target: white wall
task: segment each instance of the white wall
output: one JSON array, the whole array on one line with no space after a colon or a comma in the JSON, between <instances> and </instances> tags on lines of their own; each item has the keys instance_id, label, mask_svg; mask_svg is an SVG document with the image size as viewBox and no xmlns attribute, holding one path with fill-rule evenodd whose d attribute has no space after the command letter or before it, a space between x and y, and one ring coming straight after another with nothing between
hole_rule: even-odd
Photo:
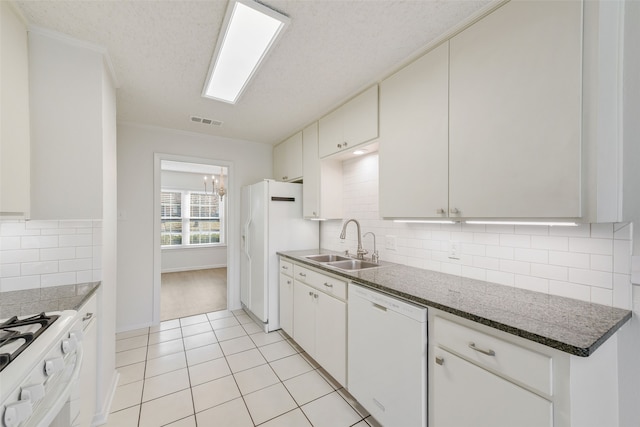
<instances>
[{"instance_id":1,"label":"white wall","mask_svg":"<svg viewBox=\"0 0 640 427\"><path fill-rule=\"evenodd\" d=\"M102 280L100 302L98 355L97 364L98 368L97 377L98 388L97 393L96 422L101 422L106 419L110 411L110 405L117 385L118 375L115 369L115 349L117 261L117 164L116 91L110 73L103 66L102 83L102 122L101 126L102 138L102 222L101 245L97 246L101 254L101 260Z\"/></svg>"},{"instance_id":2,"label":"white wall","mask_svg":"<svg viewBox=\"0 0 640 427\"><path fill-rule=\"evenodd\" d=\"M229 183L228 206L228 288L231 308L239 308L239 243L240 229L239 216L241 187L271 176L272 170L272 145L221 138L192 133L120 123L118 127L118 268L117 327L119 331L150 325L153 318L154 273L153 269L154 241L153 216L154 212L154 153L163 153L172 155L219 160L232 163Z\"/></svg>"},{"instance_id":3,"label":"white wall","mask_svg":"<svg viewBox=\"0 0 640 427\"><path fill-rule=\"evenodd\" d=\"M381 259L411 266L552 294L624 308L631 308L630 258L631 250L631 224L586 224L575 227L446 224L408 224L379 219L378 210L378 153L365 156L343 162L343 190L344 218L355 218L361 221L363 233L370 231L375 232ZM321 222L321 247L341 251L348 249L354 254L357 246L354 227L350 224L345 241L340 240L341 221ZM460 260L449 259L451 241L459 242ZM393 250L386 249L385 236L395 236L397 248ZM363 246L371 252L373 244L370 236L363 241ZM415 197L419 197L420 183L406 183L415 188Z\"/></svg>"}]
</instances>

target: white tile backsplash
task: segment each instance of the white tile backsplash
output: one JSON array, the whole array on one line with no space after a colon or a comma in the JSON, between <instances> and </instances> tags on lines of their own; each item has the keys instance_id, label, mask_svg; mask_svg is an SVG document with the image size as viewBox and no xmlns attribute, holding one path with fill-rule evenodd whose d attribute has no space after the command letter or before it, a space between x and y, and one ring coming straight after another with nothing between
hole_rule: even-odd
<instances>
[{"instance_id":1,"label":"white tile backsplash","mask_svg":"<svg viewBox=\"0 0 640 427\"><path fill-rule=\"evenodd\" d=\"M371 231L376 234L380 259L441 272L603 304L630 309L632 304L631 279L632 223L580 224L574 227L532 226L525 225L425 224L396 223L378 218L378 154L375 153L343 162L344 188L344 219L355 218L361 222L363 233ZM339 239L341 221L321 222L321 247L334 250L355 252L356 242L355 227L349 226L344 242ZM458 241L460 259L449 259L450 241ZM386 249L386 236L396 236L396 250ZM371 252L373 244L370 238L365 238L362 245ZM635 271L640 270L640 261L636 261Z\"/></svg>"},{"instance_id":2,"label":"white tile backsplash","mask_svg":"<svg viewBox=\"0 0 640 427\"><path fill-rule=\"evenodd\" d=\"M101 240L102 226L100 220L38 220L36 221L0 221L0 292L4 292L85 283L101 280Z\"/></svg>"}]
</instances>

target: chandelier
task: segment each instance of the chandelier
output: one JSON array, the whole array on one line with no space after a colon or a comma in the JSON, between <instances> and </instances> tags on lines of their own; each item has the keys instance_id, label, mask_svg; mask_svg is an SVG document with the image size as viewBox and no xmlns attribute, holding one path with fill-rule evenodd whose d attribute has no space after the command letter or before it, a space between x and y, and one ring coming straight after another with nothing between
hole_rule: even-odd
<instances>
[{"instance_id":1,"label":"chandelier","mask_svg":"<svg viewBox=\"0 0 640 427\"><path fill-rule=\"evenodd\" d=\"M208 177L204 175L204 190L205 194L214 196L218 195L221 201L227 192L224 186L224 177L226 168L221 168L220 174L219 174L217 179L215 175L211 175L211 192L209 193L207 189L208 187Z\"/></svg>"}]
</instances>

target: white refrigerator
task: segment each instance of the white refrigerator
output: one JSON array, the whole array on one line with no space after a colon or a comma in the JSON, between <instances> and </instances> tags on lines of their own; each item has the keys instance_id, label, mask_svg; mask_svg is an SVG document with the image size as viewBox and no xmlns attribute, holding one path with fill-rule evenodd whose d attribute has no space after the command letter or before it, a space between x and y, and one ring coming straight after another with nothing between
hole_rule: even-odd
<instances>
[{"instance_id":1,"label":"white refrigerator","mask_svg":"<svg viewBox=\"0 0 640 427\"><path fill-rule=\"evenodd\" d=\"M302 184L277 182L273 180L265 180L242 188L241 210L242 214L241 257L240 274L241 282L241 302L244 308L251 312L254 318L263 323L265 332L269 332L280 328L279 315L279 273L277 252L281 251L315 249L319 249L319 227L318 222L303 219L302 206Z\"/></svg>"}]
</instances>

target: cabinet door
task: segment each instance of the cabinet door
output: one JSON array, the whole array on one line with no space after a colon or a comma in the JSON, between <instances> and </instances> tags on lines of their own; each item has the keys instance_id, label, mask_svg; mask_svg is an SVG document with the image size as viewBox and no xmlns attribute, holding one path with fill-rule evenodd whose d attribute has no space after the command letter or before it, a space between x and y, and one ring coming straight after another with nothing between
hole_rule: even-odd
<instances>
[{"instance_id":1,"label":"cabinet door","mask_svg":"<svg viewBox=\"0 0 640 427\"><path fill-rule=\"evenodd\" d=\"M316 292L317 297L316 300L316 352L315 359L328 373L342 385L346 385L346 303L321 292Z\"/></svg>"},{"instance_id":2,"label":"cabinet door","mask_svg":"<svg viewBox=\"0 0 640 427\"><path fill-rule=\"evenodd\" d=\"M287 181L293 181L299 179L303 176L303 161L302 132L298 132L274 148L274 176L276 180Z\"/></svg>"},{"instance_id":3,"label":"cabinet door","mask_svg":"<svg viewBox=\"0 0 640 427\"><path fill-rule=\"evenodd\" d=\"M401 218L446 216L448 208L448 41L382 82L380 89L380 121L379 162L380 212L382 217Z\"/></svg>"},{"instance_id":4,"label":"cabinet door","mask_svg":"<svg viewBox=\"0 0 640 427\"><path fill-rule=\"evenodd\" d=\"M343 133L342 150L350 149L360 144L378 137L378 86L376 85L367 90L343 106Z\"/></svg>"},{"instance_id":5,"label":"cabinet door","mask_svg":"<svg viewBox=\"0 0 640 427\"><path fill-rule=\"evenodd\" d=\"M315 358L316 349L315 340L316 319L315 308L314 295L317 291L310 287L294 279L294 290L293 335L294 340L310 355Z\"/></svg>"},{"instance_id":6,"label":"cabinet door","mask_svg":"<svg viewBox=\"0 0 640 427\"><path fill-rule=\"evenodd\" d=\"M506 4L450 40L450 145L449 206L467 217L580 217L581 122L582 64L581 60L582 10L580 1L514 1Z\"/></svg>"},{"instance_id":7,"label":"cabinet door","mask_svg":"<svg viewBox=\"0 0 640 427\"><path fill-rule=\"evenodd\" d=\"M437 347L433 355L443 363L433 363L430 376L433 383L432 407L431 407L433 427L543 427L552 425L552 403L506 380Z\"/></svg>"},{"instance_id":8,"label":"cabinet door","mask_svg":"<svg viewBox=\"0 0 640 427\"><path fill-rule=\"evenodd\" d=\"M0 82L0 121L2 125L0 140L0 217L10 217L29 218L30 202L30 135L29 102L29 74L27 28L9 2L1 2L0 13L0 74L2 78Z\"/></svg>"},{"instance_id":9,"label":"cabinet door","mask_svg":"<svg viewBox=\"0 0 640 427\"><path fill-rule=\"evenodd\" d=\"M303 157L303 169L304 173L303 188L303 216L306 218L318 218L320 214L320 188L321 184L320 175L320 161L318 151L318 122L313 123L302 131Z\"/></svg>"},{"instance_id":10,"label":"cabinet door","mask_svg":"<svg viewBox=\"0 0 640 427\"><path fill-rule=\"evenodd\" d=\"M319 120L319 156L322 158L334 153L340 151L343 140L343 115L342 108L341 107Z\"/></svg>"},{"instance_id":11,"label":"cabinet door","mask_svg":"<svg viewBox=\"0 0 640 427\"><path fill-rule=\"evenodd\" d=\"M293 279L281 273L279 279L279 292L280 326L289 336L293 337L293 312L294 308L293 287Z\"/></svg>"}]
</instances>

